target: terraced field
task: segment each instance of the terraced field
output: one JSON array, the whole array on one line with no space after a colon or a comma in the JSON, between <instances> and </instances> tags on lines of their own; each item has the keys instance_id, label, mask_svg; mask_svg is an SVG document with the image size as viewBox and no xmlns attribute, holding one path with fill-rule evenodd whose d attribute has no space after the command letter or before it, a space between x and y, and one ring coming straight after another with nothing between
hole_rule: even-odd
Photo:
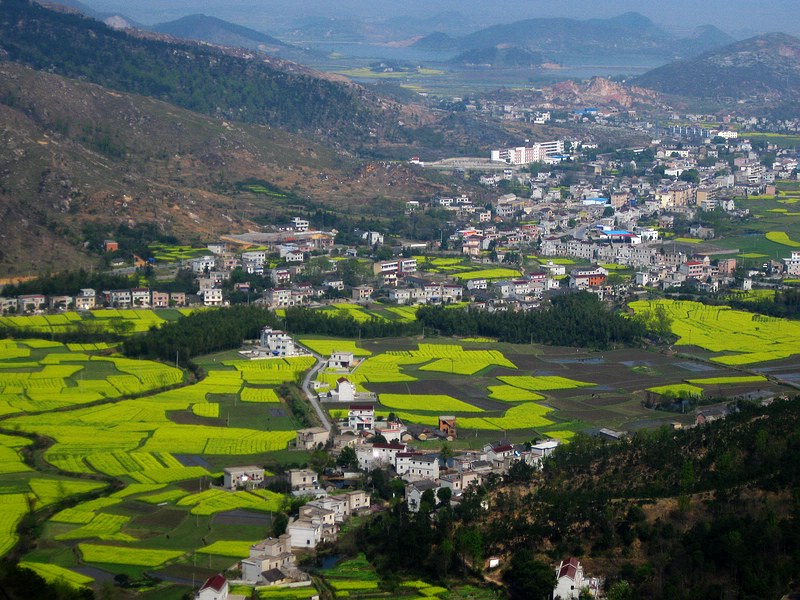
<instances>
[{"instance_id":1,"label":"terraced field","mask_svg":"<svg viewBox=\"0 0 800 600\"><path fill-rule=\"evenodd\" d=\"M311 357L254 361L211 361L207 377L196 384L168 389L183 382L184 372L164 364L109 356L107 345L83 344L69 346L33 339L20 341L0 340L0 404L5 414L3 427L20 431L20 435L0 435L0 556L10 550L16 542L16 526L27 512L61 502L77 494L100 492L108 483L38 472L23 460L22 452L32 441L22 435L46 436L54 442L41 454L52 472L118 479L126 486L113 494L60 509L43 526L48 549L35 551L25 559L46 578L61 578L75 586L91 585L92 579L72 570L83 563L113 572L140 573L144 570L188 563L196 549L211 546L206 559L212 565L223 558L214 552L213 542L227 535L232 543L250 529L212 526L217 515L246 510L266 520L284 504L283 495L263 490L227 492L209 487L209 482L222 474L220 464L228 466L240 460L247 464L274 451L285 449L297 430L274 386L297 377L315 361ZM204 523L203 528L171 537L188 516ZM195 481L193 493L182 488L187 481Z\"/></svg>"}]
</instances>

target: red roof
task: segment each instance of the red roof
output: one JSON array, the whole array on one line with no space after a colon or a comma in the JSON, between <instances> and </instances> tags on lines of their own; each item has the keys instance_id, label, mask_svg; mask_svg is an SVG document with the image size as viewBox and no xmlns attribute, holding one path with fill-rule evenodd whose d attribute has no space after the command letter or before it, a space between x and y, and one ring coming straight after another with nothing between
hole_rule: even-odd
<instances>
[{"instance_id":1,"label":"red roof","mask_svg":"<svg viewBox=\"0 0 800 600\"><path fill-rule=\"evenodd\" d=\"M579 565L579 561L573 557L569 557L566 561L562 561L558 575L558 579L565 576L573 580L575 579Z\"/></svg>"},{"instance_id":2,"label":"red roof","mask_svg":"<svg viewBox=\"0 0 800 600\"><path fill-rule=\"evenodd\" d=\"M226 579L222 574L217 574L207 580L200 589L200 591L207 589L212 589L217 592L221 592L227 583Z\"/></svg>"},{"instance_id":3,"label":"red roof","mask_svg":"<svg viewBox=\"0 0 800 600\"><path fill-rule=\"evenodd\" d=\"M398 450L403 450L407 447L403 444L379 443L374 443L373 448L387 449Z\"/></svg>"},{"instance_id":4,"label":"red roof","mask_svg":"<svg viewBox=\"0 0 800 600\"><path fill-rule=\"evenodd\" d=\"M494 453L513 451L513 446L509 445L502 445L504 446L500 446L493 448Z\"/></svg>"}]
</instances>

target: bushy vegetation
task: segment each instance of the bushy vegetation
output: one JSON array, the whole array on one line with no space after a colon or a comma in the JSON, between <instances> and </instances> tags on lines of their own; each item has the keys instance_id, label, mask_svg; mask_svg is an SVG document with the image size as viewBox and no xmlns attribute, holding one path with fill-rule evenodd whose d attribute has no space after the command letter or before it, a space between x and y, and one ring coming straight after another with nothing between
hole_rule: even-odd
<instances>
[{"instance_id":1,"label":"bushy vegetation","mask_svg":"<svg viewBox=\"0 0 800 600\"><path fill-rule=\"evenodd\" d=\"M504 342L519 343L538 343L573 346L584 346L604 348L616 345L636 344L645 333L645 327L640 323L605 307L593 294L582 292L553 298L551 308L540 311L519 312L505 311L490 312L475 310L453 310L440 307L421 307L416 314L421 325L435 329L443 335L478 336L492 337Z\"/></svg>"}]
</instances>

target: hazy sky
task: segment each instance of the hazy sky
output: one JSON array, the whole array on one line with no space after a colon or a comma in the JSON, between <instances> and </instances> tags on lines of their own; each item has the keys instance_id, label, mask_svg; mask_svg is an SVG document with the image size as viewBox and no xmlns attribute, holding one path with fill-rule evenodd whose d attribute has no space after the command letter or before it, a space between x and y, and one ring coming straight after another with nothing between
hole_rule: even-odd
<instances>
[{"instance_id":1,"label":"hazy sky","mask_svg":"<svg viewBox=\"0 0 800 600\"><path fill-rule=\"evenodd\" d=\"M227 0L92 0L82 0L87 5L98 10L122 13L145 24L150 24L194 13L203 13L264 30L275 20L286 21L304 15L340 16L348 14L373 19L404 15L428 16L442 11L458 11L480 24L507 23L530 17L570 17L583 19L614 16L629 11L638 11L659 24L674 29L690 29L695 26L710 23L730 32L751 31L755 33L770 31L782 31L795 34L800 33L800 4L798 0L509 0L402 0Z\"/></svg>"}]
</instances>

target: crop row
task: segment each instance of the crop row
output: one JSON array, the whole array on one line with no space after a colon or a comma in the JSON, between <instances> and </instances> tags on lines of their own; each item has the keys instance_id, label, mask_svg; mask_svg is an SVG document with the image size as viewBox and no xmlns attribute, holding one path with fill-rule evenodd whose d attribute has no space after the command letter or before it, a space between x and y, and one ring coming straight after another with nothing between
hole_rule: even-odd
<instances>
[{"instance_id":1,"label":"crop row","mask_svg":"<svg viewBox=\"0 0 800 600\"><path fill-rule=\"evenodd\" d=\"M597 385L595 384L571 379L559 376L500 376L496 378L504 383L515 387L533 391L542 391L564 389L571 389Z\"/></svg>"},{"instance_id":2,"label":"crop row","mask_svg":"<svg viewBox=\"0 0 800 600\"><path fill-rule=\"evenodd\" d=\"M384 393L379 395L379 400L382 405L388 408L401 410L420 411L434 411L442 413L449 412L459 413L472 412L483 412L480 408L446 395L393 394L388 394Z\"/></svg>"}]
</instances>

